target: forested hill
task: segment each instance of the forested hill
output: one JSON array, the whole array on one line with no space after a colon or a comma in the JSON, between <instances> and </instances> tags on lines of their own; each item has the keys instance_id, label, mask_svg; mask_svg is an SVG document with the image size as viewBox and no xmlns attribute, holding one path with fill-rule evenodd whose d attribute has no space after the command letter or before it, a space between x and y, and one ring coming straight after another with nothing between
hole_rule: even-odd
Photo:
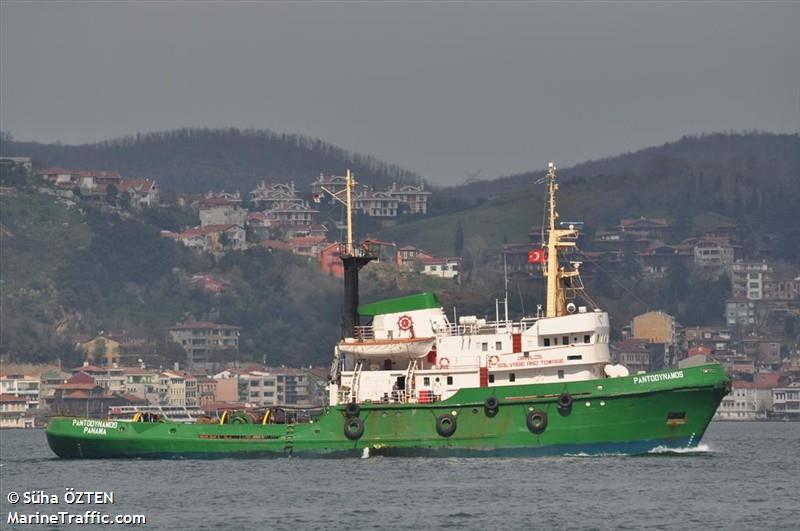
<instances>
[{"instance_id":1,"label":"forested hill","mask_svg":"<svg viewBox=\"0 0 800 531\"><path fill-rule=\"evenodd\" d=\"M230 129L184 129L143 134L91 144L77 145L63 145L5 140L0 147L3 156L31 156L42 166L55 166L73 169L118 170L126 177L153 177L162 189L180 192L202 192L210 189L249 190L262 180L279 181L295 180L298 185L307 185L321 173L342 174L348 168L352 169L361 181L380 187L396 182L418 181L419 177L412 172L369 156L359 155L310 137L275 133L268 130Z\"/></svg>"},{"instance_id":2,"label":"forested hill","mask_svg":"<svg viewBox=\"0 0 800 531\"><path fill-rule=\"evenodd\" d=\"M646 177L658 180L666 177L677 178L702 176L707 179L737 177L755 182L764 181L776 186L797 184L800 179L800 134L745 133L728 134L717 133L697 136L685 136L676 141L632 152L579 164L559 171L560 179L584 178L589 179L606 176L631 176ZM441 195L451 200L457 199L459 204L506 196L532 190L537 179L545 174L544 161L540 170L489 180L483 180L441 190Z\"/></svg>"}]
</instances>

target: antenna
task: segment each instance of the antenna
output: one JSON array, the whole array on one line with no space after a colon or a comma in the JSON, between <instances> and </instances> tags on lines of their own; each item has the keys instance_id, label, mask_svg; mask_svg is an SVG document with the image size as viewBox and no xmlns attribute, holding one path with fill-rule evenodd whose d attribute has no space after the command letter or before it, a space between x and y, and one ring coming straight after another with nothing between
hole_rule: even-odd
<instances>
[{"instance_id":1,"label":"antenna","mask_svg":"<svg viewBox=\"0 0 800 531\"><path fill-rule=\"evenodd\" d=\"M508 310L508 285L507 262L507 253L503 252L504 270L504 300L505 320L507 324L509 319Z\"/></svg>"}]
</instances>

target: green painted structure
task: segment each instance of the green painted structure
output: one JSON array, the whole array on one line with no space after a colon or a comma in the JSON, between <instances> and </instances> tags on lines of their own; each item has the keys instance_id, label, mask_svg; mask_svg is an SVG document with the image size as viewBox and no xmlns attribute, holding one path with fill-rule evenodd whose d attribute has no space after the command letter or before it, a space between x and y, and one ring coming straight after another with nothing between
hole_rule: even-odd
<instances>
[{"instance_id":1,"label":"green painted structure","mask_svg":"<svg viewBox=\"0 0 800 531\"><path fill-rule=\"evenodd\" d=\"M63 458L198 457L324 456L397 455L412 456L586 454L613 453L640 454L659 448L679 449L697 446L723 396L729 391L730 383L721 365L708 365L617 378L529 385L465 388L446 400L429 404L351 404L327 408L314 422L291 424L194 424L53 418L47 429L47 441L54 452Z\"/></svg>"},{"instance_id":2,"label":"green painted structure","mask_svg":"<svg viewBox=\"0 0 800 531\"><path fill-rule=\"evenodd\" d=\"M361 305L357 308L360 316L373 316L383 314L398 313L418 310L439 308L440 304L436 295L430 292L424 292L418 294L383 300L372 303Z\"/></svg>"}]
</instances>

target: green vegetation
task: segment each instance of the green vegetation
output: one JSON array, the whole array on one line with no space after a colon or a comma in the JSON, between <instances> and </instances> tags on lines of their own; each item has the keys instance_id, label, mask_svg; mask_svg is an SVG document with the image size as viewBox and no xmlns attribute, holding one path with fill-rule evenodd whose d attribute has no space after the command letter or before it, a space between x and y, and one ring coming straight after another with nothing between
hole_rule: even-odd
<instances>
[{"instance_id":1,"label":"green vegetation","mask_svg":"<svg viewBox=\"0 0 800 531\"><path fill-rule=\"evenodd\" d=\"M276 133L268 130L212 129L194 128L143 134L92 144L70 146L22 142L4 139L2 143L2 154L8 156L19 154L35 158L40 164L80 169L117 169L126 177L154 177L161 189L184 192L204 192L210 189L219 189L249 191L263 180L296 180L298 185L304 186L316 179L320 172L342 174L348 168L352 169L360 181L375 186L387 186L393 181L404 182L419 179L412 172L368 156L360 155L309 137Z\"/></svg>"}]
</instances>

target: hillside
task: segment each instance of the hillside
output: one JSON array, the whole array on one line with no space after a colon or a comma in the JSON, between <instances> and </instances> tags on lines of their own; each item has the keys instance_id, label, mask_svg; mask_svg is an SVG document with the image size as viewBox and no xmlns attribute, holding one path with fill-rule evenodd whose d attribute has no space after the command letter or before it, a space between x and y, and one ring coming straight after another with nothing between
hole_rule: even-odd
<instances>
[{"instance_id":1,"label":"hillside","mask_svg":"<svg viewBox=\"0 0 800 531\"><path fill-rule=\"evenodd\" d=\"M93 336L101 331L125 333L148 342L148 363L168 365L186 358L180 348L166 341L166 327L189 320L213 321L241 327L240 360L259 360L275 365L303 366L327 364L340 331L341 281L323 274L314 260L279 251L271 252L258 248L226 255L219 259L190 250L161 236L155 223L178 215L172 208L152 208L141 213L123 211L87 201L74 204L57 199L49 189L28 185L4 188L0 201L0 269L3 273L0 294L0 358L4 362L53 362L59 358L68 367L81 362L72 339L80 335ZM453 284L428 278L422 283L402 276L385 264L372 264L363 271L362 301L369 301L414 292L423 288L438 291ZM227 287L220 293L209 292L191 280L195 274L211 275Z\"/></svg>"},{"instance_id":2,"label":"hillside","mask_svg":"<svg viewBox=\"0 0 800 531\"><path fill-rule=\"evenodd\" d=\"M729 134L718 133L698 136L685 136L676 141L615 156L583 163L559 170L559 175L563 182L575 178L589 179L606 176L680 177L688 175L702 175L709 177L739 175L744 178L790 184L800 178L800 134L751 133ZM473 202L528 191L535 188L534 183L545 174L543 161L540 170L489 180L484 180L442 189L438 195L449 200Z\"/></svg>"},{"instance_id":3,"label":"hillside","mask_svg":"<svg viewBox=\"0 0 800 531\"><path fill-rule=\"evenodd\" d=\"M199 193L212 189L249 191L262 180L283 182L293 180L303 187L315 179L321 172L341 174L350 167L362 182L382 187L394 182L418 181L419 177L405 169L304 136L280 134L267 130L243 130L231 129L186 129L137 135L93 144L77 145L61 145L5 140L0 145L0 153L5 156L30 156L41 166L53 166L78 169L118 169L123 176L156 178L162 190Z\"/></svg>"},{"instance_id":4,"label":"hillside","mask_svg":"<svg viewBox=\"0 0 800 531\"><path fill-rule=\"evenodd\" d=\"M800 240L798 233L796 205L800 203L800 135L753 134L749 135L712 135L701 137L686 137L676 142L628 154L583 164L559 171L562 183L558 207L565 219L584 221L590 231L614 228L620 218L637 216L666 217L687 235L694 229L722 217L732 219L750 231L778 234L789 244L781 248L788 260L798 257ZM471 206L435 217L399 225L381 232L381 238L402 244L411 243L436 254L452 254L457 223L462 222L466 242L475 237L490 247L497 247L505 241L525 243L530 226L541 224L544 186L535 184L540 173L528 174L440 190L433 199L464 204L470 196Z\"/></svg>"}]
</instances>

